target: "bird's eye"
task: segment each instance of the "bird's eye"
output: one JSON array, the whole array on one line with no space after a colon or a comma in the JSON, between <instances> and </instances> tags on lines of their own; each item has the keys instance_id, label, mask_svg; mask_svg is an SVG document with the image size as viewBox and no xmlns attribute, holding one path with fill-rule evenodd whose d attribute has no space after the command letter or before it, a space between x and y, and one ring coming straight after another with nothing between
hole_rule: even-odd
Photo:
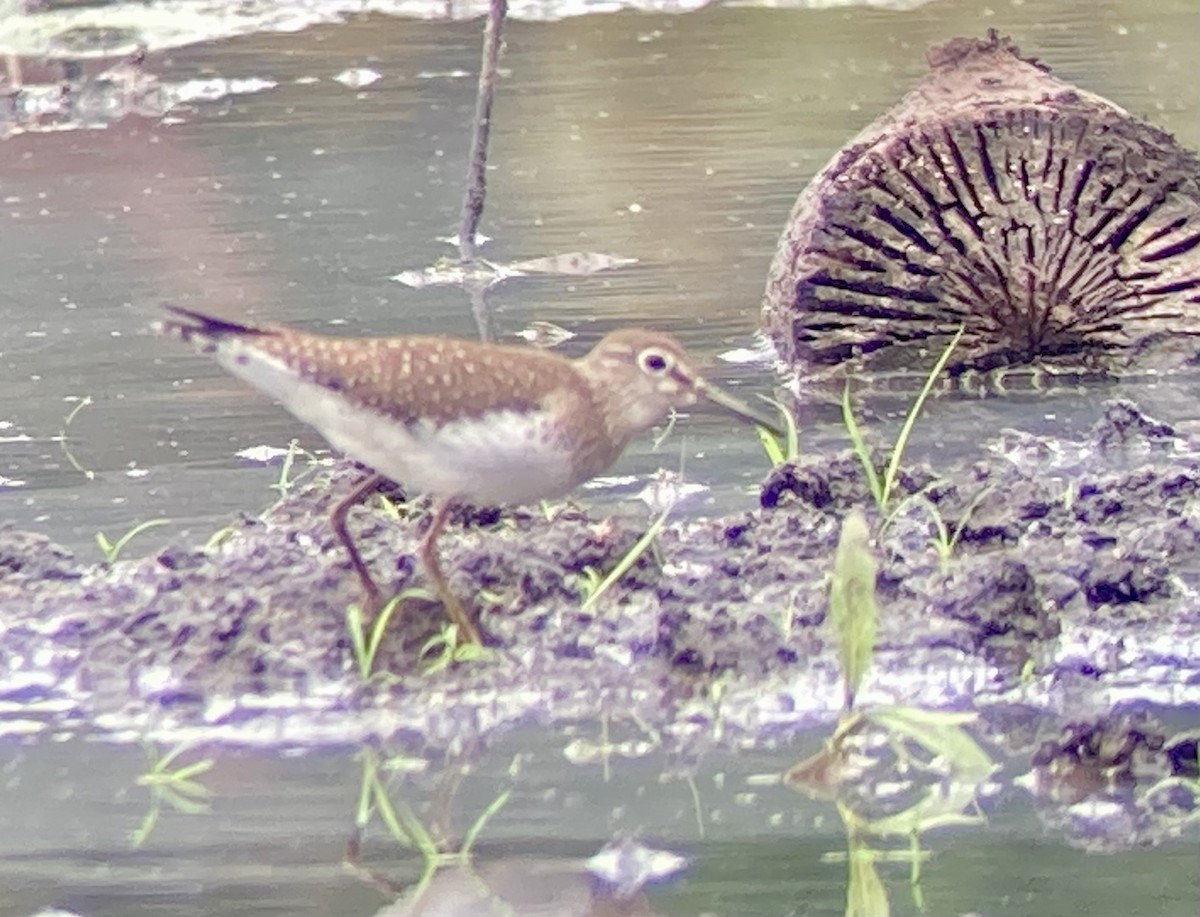
<instances>
[{"instance_id":1,"label":"bird's eye","mask_svg":"<svg viewBox=\"0 0 1200 917\"><path fill-rule=\"evenodd\" d=\"M657 349L651 348L641 352L639 356L640 365L645 372L652 375L661 375L672 367L672 360L669 354Z\"/></svg>"}]
</instances>

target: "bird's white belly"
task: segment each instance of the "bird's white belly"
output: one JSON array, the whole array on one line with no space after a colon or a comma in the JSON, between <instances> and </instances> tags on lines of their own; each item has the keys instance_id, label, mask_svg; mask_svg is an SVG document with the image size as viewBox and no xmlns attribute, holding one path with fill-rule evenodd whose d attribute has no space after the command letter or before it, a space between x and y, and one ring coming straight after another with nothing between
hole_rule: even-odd
<instances>
[{"instance_id":1,"label":"bird's white belly","mask_svg":"<svg viewBox=\"0 0 1200 917\"><path fill-rule=\"evenodd\" d=\"M295 415L318 430L334 447L416 492L455 497L483 504L520 504L563 495L575 486L570 456L547 431L546 415L528 415L513 411L494 412L482 420L455 421L438 427L426 421L407 427L372 410L349 404L336 392L302 379L282 363L260 354L221 353L223 364L232 372L276 398Z\"/></svg>"},{"instance_id":2,"label":"bird's white belly","mask_svg":"<svg viewBox=\"0 0 1200 917\"><path fill-rule=\"evenodd\" d=\"M542 425L512 411L488 415L486 425L476 421L459 421L436 427L425 422L407 429L372 416L354 417L355 412L343 410L328 434L332 443L397 481L420 492L459 497L484 504L525 503L562 495L573 487L569 455L543 441Z\"/></svg>"}]
</instances>

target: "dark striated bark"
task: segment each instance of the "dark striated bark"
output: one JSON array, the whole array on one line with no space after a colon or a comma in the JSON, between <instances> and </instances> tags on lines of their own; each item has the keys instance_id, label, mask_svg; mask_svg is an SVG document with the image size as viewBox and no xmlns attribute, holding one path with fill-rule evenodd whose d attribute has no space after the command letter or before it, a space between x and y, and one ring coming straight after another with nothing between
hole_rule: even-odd
<instances>
[{"instance_id":1,"label":"dark striated bark","mask_svg":"<svg viewBox=\"0 0 1200 917\"><path fill-rule=\"evenodd\" d=\"M1112 371L1192 358L1200 348L1200 272L1200 160L1166 133L1133 117L1109 101L1064 83L993 32L986 41L957 38L928 52L931 71L918 86L835 156L800 195L779 243L767 285L763 322L784 360L802 375L819 375L848 366L883 371L928 365L930 351L939 351L962 324L966 332L950 367L955 374L1029 364L1065 370Z\"/></svg>"}]
</instances>

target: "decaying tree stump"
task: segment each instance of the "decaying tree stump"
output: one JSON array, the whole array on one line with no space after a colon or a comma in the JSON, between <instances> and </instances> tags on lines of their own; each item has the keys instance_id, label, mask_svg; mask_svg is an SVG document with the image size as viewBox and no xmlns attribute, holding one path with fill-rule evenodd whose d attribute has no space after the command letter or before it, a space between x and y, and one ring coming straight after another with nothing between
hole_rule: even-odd
<instances>
[{"instance_id":1,"label":"decaying tree stump","mask_svg":"<svg viewBox=\"0 0 1200 917\"><path fill-rule=\"evenodd\" d=\"M1200 353L1200 160L1164 133L1102 98L1065 84L993 31L986 41L960 38L932 48L927 55L931 71L919 85L834 157L801 194L782 235L767 284L763 322L783 358L804 378L854 370L926 369L961 324L966 330L950 366L954 374L1024 365L1067 371L1110 372L1184 362Z\"/></svg>"}]
</instances>

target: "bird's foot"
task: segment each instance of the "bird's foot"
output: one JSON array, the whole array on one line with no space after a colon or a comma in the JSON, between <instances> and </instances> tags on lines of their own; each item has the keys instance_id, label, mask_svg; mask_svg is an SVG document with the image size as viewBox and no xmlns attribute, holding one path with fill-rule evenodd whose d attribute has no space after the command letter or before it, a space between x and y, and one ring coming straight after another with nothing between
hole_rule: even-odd
<instances>
[{"instance_id":1,"label":"bird's foot","mask_svg":"<svg viewBox=\"0 0 1200 917\"><path fill-rule=\"evenodd\" d=\"M480 632L466 610L449 589L439 589L438 597L442 603L445 613L455 627L461 644L482 646L483 642Z\"/></svg>"}]
</instances>

